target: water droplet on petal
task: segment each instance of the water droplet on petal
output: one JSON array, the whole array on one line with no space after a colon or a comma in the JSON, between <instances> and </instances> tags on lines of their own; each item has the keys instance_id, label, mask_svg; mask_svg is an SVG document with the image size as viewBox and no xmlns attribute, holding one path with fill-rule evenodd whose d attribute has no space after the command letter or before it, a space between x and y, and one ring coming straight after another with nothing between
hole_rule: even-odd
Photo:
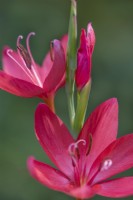
<instances>
[{"instance_id":1,"label":"water droplet on petal","mask_svg":"<svg viewBox=\"0 0 133 200\"><path fill-rule=\"evenodd\" d=\"M111 167L113 163L111 159L106 159L103 163L101 169L101 171L107 170Z\"/></svg>"}]
</instances>

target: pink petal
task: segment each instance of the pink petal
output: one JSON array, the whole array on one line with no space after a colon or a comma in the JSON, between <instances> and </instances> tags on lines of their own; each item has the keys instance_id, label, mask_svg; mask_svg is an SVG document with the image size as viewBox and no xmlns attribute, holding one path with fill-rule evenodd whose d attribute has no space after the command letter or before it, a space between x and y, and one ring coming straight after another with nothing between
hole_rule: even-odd
<instances>
[{"instance_id":1,"label":"pink petal","mask_svg":"<svg viewBox=\"0 0 133 200\"><path fill-rule=\"evenodd\" d=\"M11 59L7 53L7 52L10 48L9 47L5 47L3 50L3 58L2 56L3 68L4 72L16 78L17 78L30 82L29 78L19 65L12 59ZM12 51L11 54L14 59L22 66L25 64L22 61L22 60L19 55L16 51Z\"/></svg>"},{"instance_id":2,"label":"pink petal","mask_svg":"<svg viewBox=\"0 0 133 200\"><path fill-rule=\"evenodd\" d=\"M43 94L43 90L39 87L35 85L34 85L29 82L16 78L13 77L7 74L2 71L0 71L0 89L4 90L8 92L17 96L26 97L41 96L39 95Z\"/></svg>"},{"instance_id":3,"label":"pink petal","mask_svg":"<svg viewBox=\"0 0 133 200\"><path fill-rule=\"evenodd\" d=\"M53 63L50 56L50 52L49 51L43 61L42 67L44 71L46 70L47 75L48 73L51 69ZM68 39L68 35L67 34L63 36L60 41L61 41L61 44L64 50L65 56L66 56L67 47Z\"/></svg>"},{"instance_id":4,"label":"pink petal","mask_svg":"<svg viewBox=\"0 0 133 200\"><path fill-rule=\"evenodd\" d=\"M68 35L64 35L61 40L61 43L64 50L65 55L65 59L66 61L66 57L67 55L66 56L67 52L67 45L68 39ZM56 92L59 88L64 86L65 85L66 77L66 73L64 73L64 75L58 85L56 86L55 90Z\"/></svg>"},{"instance_id":5,"label":"pink petal","mask_svg":"<svg viewBox=\"0 0 133 200\"><path fill-rule=\"evenodd\" d=\"M92 27L91 23L89 23L87 27L87 36L88 46L90 47L90 51L92 55L94 49L95 43L95 39L96 41L95 37L95 33Z\"/></svg>"},{"instance_id":6,"label":"pink petal","mask_svg":"<svg viewBox=\"0 0 133 200\"><path fill-rule=\"evenodd\" d=\"M121 178L113 180L108 181L104 183L99 184L100 188L97 193L99 195L100 195L112 198L117 198L126 197L132 195L133 195L133 177L124 177L126 178Z\"/></svg>"},{"instance_id":7,"label":"pink petal","mask_svg":"<svg viewBox=\"0 0 133 200\"><path fill-rule=\"evenodd\" d=\"M64 50L65 56L65 60L66 62L67 50L68 36L69 35L64 35L61 39L61 44ZM65 85L66 77L66 73L64 73L64 75L58 85L56 86L55 91L57 91L57 90Z\"/></svg>"},{"instance_id":8,"label":"pink petal","mask_svg":"<svg viewBox=\"0 0 133 200\"><path fill-rule=\"evenodd\" d=\"M118 104L116 99L114 98L113 98L106 101L100 105L92 112L90 116L87 120L78 138L79 139L85 139L86 141L86 150L83 146L82 152L86 153L89 148L90 136L92 137L92 141L91 152L89 153L88 160L88 171L89 169L89 168L93 162L97 157L110 143L116 139L118 126Z\"/></svg>"},{"instance_id":9,"label":"pink petal","mask_svg":"<svg viewBox=\"0 0 133 200\"><path fill-rule=\"evenodd\" d=\"M63 192L70 190L71 186L70 181L64 174L56 169L55 169L44 163L40 162L36 160L32 157L30 157L27 162L29 171L32 177L33 177L44 185L51 189Z\"/></svg>"},{"instance_id":10,"label":"pink petal","mask_svg":"<svg viewBox=\"0 0 133 200\"><path fill-rule=\"evenodd\" d=\"M42 80L43 83L50 72L52 68L53 63L50 56L50 53L48 53L45 58L43 62L43 64L41 68L40 69L40 76ZM56 92L60 87L64 86L66 77L66 76L65 72L64 75L61 80L55 87L54 92Z\"/></svg>"},{"instance_id":11,"label":"pink petal","mask_svg":"<svg viewBox=\"0 0 133 200\"><path fill-rule=\"evenodd\" d=\"M72 163L71 158L69 154L68 149L69 145L74 142L74 140L70 134L66 127L60 119L44 104L39 104L39 105L36 110L35 115L35 127L37 139L38 139L45 152L46 152L49 157L58 168L66 174L70 176L72 173Z\"/></svg>"},{"instance_id":12,"label":"pink petal","mask_svg":"<svg viewBox=\"0 0 133 200\"><path fill-rule=\"evenodd\" d=\"M132 167L133 167L133 134L129 134L127 135L122 137L111 143L101 154L97 159L92 166L91 171L90 170L91 177L95 174L97 174L94 178L93 183L97 183L98 182L106 179L110 177L126 170ZM105 169L104 164L108 159L111 164L111 165Z\"/></svg>"},{"instance_id":13,"label":"pink petal","mask_svg":"<svg viewBox=\"0 0 133 200\"><path fill-rule=\"evenodd\" d=\"M87 45L86 33L87 32L83 29L81 33L80 40L80 46L78 50L77 57L77 67L76 71L75 76L76 85L79 90L82 89L83 86L90 80L91 76L91 56L90 51Z\"/></svg>"},{"instance_id":14,"label":"pink petal","mask_svg":"<svg viewBox=\"0 0 133 200\"><path fill-rule=\"evenodd\" d=\"M41 76L43 81L44 83L44 81L50 72L53 64L53 61L51 59L50 52L48 52L44 59L42 64L41 71L42 76Z\"/></svg>"},{"instance_id":15,"label":"pink petal","mask_svg":"<svg viewBox=\"0 0 133 200\"><path fill-rule=\"evenodd\" d=\"M66 69L65 57L63 49L60 42L58 40L54 40L53 42L54 56L54 61L50 71L49 72L44 82L43 86L45 93L49 93L53 91L60 82L62 79L65 73Z\"/></svg>"}]
</instances>

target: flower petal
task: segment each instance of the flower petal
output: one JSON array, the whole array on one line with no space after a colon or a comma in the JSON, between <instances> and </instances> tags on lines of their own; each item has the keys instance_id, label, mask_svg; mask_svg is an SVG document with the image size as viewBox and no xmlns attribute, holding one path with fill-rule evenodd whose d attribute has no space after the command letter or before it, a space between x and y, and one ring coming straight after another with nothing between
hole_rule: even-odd
<instances>
[{"instance_id":1,"label":"flower petal","mask_svg":"<svg viewBox=\"0 0 133 200\"><path fill-rule=\"evenodd\" d=\"M80 40L80 46L78 50L77 57L77 68L75 73L75 77L76 85L79 90L82 89L83 86L90 80L91 76L91 56L90 51L87 45L86 31L83 29L81 33Z\"/></svg>"},{"instance_id":2,"label":"flower petal","mask_svg":"<svg viewBox=\"0 0 133 200\"><path fill-rule=\"evenodd\" d=\"M64 50L65 55L65 59L66 61L67 51L67 45L68 39L68 35L64 35L61 40L61 43ZM56 86L55 90L56 92L59 88L64 86L65 85L66 77L66 73L64 73L64 75L58 85Z\"/></svg>"},{"instance_id":3,"label":"flower petal","mask_svg":"<svg viewBox=\"0 0 133 200\"><path fill-rule=\"evenodd\" d=\"M98 156L110 143L116 139L117 132L118 126L118 104L116 99L114 98L112 98L99 105L91 114L90 116L85 123L85 124L80 133L78 139L83 139L86 141L86 145L85 147L81 146L81 150L80 150L85 157L86 167L86 174L88 174L92 165L94 161ZM88 155L87 157L85 156Z\"/></svg>"},{"instance_id":4,"label":"flower petal","mask_svg":"<svg viewBox=\"0 0 133 200\"><path fill-rule=\"evenodd\" d=\"M13 77L7 74L2 71L0 71L0 89L4 90L8 92L17 96L26 97L41 96L39 95L43 94L43 90L39 87L35 85L34 85L29 82L16 78Z\"/></svg>"},{"instance_id":5,"label":"flower petal","mask_svg":"<svg viewBox=\"0 0 133 200\"><path fill-rule=\"evenodd\" d=\"M18 63L22 66L25 64L22 61L22 60L17 52L12 50L11 55L14 59L14 60L10 57L9 56L7 53L10 49L9 47L4 47L3 52L2 60L3 64L3 68L4 72L16 78L18 78L29 82L30 81L29 78L19 65L16 63ZM14 61L15 59L16 61L16 62Z\"/></svg>"},{"instance_id":6,"label":"flower petal","mask_svg":"<svg viewBox=\"0 0 133 200\"><path fill-rule=\"evenodd\" d=\"M112 198L117 198L126 197L132 195L133 195L133 177L123 177L125 178L121 178L108 181L104 183L99 184L100 188L97 193L99 195L100 195Z\"/></svg>"},{"instance_id":7,"label":"flower petal","mask_svg":"<svg viewBox=\"0 0 133 200\"><path fill-rule=\"evenodd\" d=\"M72 163L71 158L69 154L68 149L69 145L74 142L74 140L70 134L68 130L61 120L44 104L39 104L39 105L36 110L35 115L35 127L37 139L38 139L45 152L46 152L49 157L57 167L67 175L71 175L72 171Z\"/></svg>"},{"instance_id":8,"label":"flower petal","mask_svg":"<svg viewBox=\"0 0 133 200\"><path fill-rule=\"evenodd\" d=\"M36 160L32 157L30 157L27 163L29 171L31 175L32 176L44 185L51 189L63 192L70 190L71 186L70 181L64 174L56 169L55 169L44 163L40 162Z\"/></svg>"},{"instance_id":9,"label":"flower petal","mask_svg":"<svg viewBox=\"0 0 133 200\"><path fill-rule=\"evenodd\" d=\"M101 154L96 160L92 166L91 171L90 170L91 178L93 175L93 184L106 179L110 177L126 170L132 167L133 167L133 134L129 134L127 135L122 137L111 143ZM107 160L110 161L110 165L104 167L104 165ZM95 175L96 174L98 175Z\"/></svg>"},{"instance_id":10,"label":"flower petal","mask_svg":"<svg viewBox=\"0 0 133 200\"><path fill-rule=\"evenodd\" d=\"M95 33L92 27L91 23L88 23L87 30L87 37L88 45L90 48L91 55L93 52L94 48L96 39L95 38Z\"/></svg>"},{"instance_id":11,"label":"flower petal","mask_svg":"<svg viewBox=\"0 0 133 200\"><path fill-rule=\"evenodd\" d=\"M40 67L43 83L50 72L53 64L53 61L51 59L50 52L48 52L43 61L42 65L41 69Z\"/></svg>"},{"instance_id":12,"label":"flower petal","mask_svg":"<svg viewBox=\"0 0 133 200\"><path fill-rule=\"evenodd\" d=\"M60 82L62 79L65 73L66 69L65 56L63 48L61 45L60 41L56 40L54 40L53 43L54 55L54 59L53 64L50 71L49 72L44 82L43 86L45 93L49 93L53 91Z\"/></svg>"},{"instance_id":13,"label":"flower petal","mask_svg":"<svg viewBox=\"0 0 133 200\"><path fill-rule=\"evenodd\" d=\"M86 141L86 148L90 147L89 146L90 135L92 138L92 143L90 155L93 157L93 161L110 143L116 139L118 126L118 103L116 99L114 98L112 98L99 105L91 114L89 118L87 120L79 135L78 139L85 139ZM87 149L84 151L87 152Z\"/></svg>"}]
</instances>

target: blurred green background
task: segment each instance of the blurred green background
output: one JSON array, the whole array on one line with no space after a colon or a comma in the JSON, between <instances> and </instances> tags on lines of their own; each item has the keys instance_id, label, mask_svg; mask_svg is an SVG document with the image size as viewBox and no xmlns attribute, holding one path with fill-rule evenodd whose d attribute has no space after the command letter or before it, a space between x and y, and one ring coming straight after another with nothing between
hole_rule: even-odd
<instances>
[{"instance_id":1,"label":"blurred green background","mask_svg":"<svg viewBox=\"0 0 133 200\"><path fill-rule=\"evenodd\" d=\"M118 137L127 133L133 132L133 1L129 0L78 0L78 36L82 27L86 28L88 22L91 21L96 33L96 44L93 59L93 67L92 76L93 80L91 96L87 116L98 104L111 97L117 97L119 102L119 132ZM37 141L34 134L34 112L37 105L41 100L39 99L26 99L17 97L0 90L0 200L42 200L46 199L53 200L53 199L62 200L72 199L72 198L60 193L49 190L30 177L26 167L26 160L29 155L33 155L38 159L50 163ZM55 38L60 38L67 32L68 27L70 4L70 0L4 0L0 0L0 54L4 45L8 45L15 49L17 36L21 34L26 37L29 32L35 31L36 35L31 42L31 48L35 59L40 65L49 47L50 41ZM58 114L69 127L69 123L66 99L63 89L58 92L56 99L56 108ZM107 199L107 198L96 196L93 200L100 199ZM133 175L133 170L130 170L130 175ZM131 197L122 199L133 199Z\"/></svg>"}]
</instances>

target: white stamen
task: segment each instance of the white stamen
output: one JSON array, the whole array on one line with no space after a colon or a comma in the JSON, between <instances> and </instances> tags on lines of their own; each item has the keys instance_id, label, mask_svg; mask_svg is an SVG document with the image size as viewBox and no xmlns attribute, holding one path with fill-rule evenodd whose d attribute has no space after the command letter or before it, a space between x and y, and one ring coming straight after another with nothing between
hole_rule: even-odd
<instances>
[{"instance_id":1,"label":"white stamen","mask_svg":"<svg viewBox=\"0 0 133 200\"><path fill-rule=\"evenodd\" d=\"M29 43L30 39L30 37L35 35L35 32L30 32L32 33L29 33L26 40L26 44L27 50L31 59L32 63L31 67L32 69L32 71L37 81L39 86L42 87L43 87L43 83L41 81L38 73L35 67L33 67L37 65L36 64L34 60L31 52Z\"/></svg>"},{"instance_id":2,"label":"white stamen","mask_svg":"<svg viewBox=\"0 0 133 200\"><path fill-rule=\"evenodd\" d=\"M113 163L111 159L106 159L103 163L101 169L101 171L107 170L111 167Z\"/></svg>"}]
</instances>

